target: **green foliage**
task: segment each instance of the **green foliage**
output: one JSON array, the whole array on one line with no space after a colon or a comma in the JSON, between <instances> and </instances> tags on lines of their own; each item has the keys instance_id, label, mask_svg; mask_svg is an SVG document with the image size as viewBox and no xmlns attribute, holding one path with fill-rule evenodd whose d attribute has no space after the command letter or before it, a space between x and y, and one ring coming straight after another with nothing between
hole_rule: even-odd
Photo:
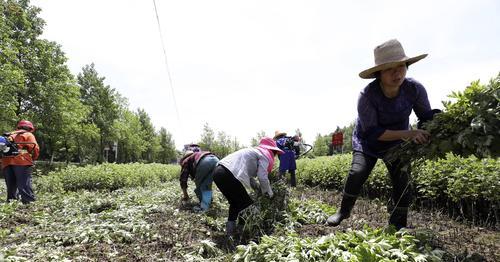
<instances>
[{"instance_id":1,"label":"green foliage","mask_svg":"<svg viewBox=\"0 0 500 262\"><path fill-rule=\"evenodd\" d=\"M326 188L334 188L339 190L343 189L344 182L351 166L352 154L343 154L329 157L320 157L313 159L301 159L297 161L297 177L300 183L304 183L311 186L320 185ZM364 186L364 192L368 192L372 195L379 194L385 195L391 190L387 180L386 169L380 160L376 165Z\"/></svg>"},{"instance_id":2,"label":"green foliage","mask_svg":"<svg viewBox=\"0 0 500 262\"><path fill-rule=\"evenodd\" d=\"M67 59L58 44L44 39L40 39L45 22L38 15L41 9L29 5L29 1L0 1L0 25L1 31L0 38L0 91L3 95L0 107L1 131L11 131L19 119L25 118L34 122L37 128L36 136L39 143L45 145L41 149L41 155L47 157L57 157L61 154L67 157L76 151L77 144L76 139L82 133L76 132L80 127L80 123L85 119L88 109L79 102L79 90L66 64Z\"/></svg>"},{"instance_id":3,"label":"green foliage","mask_svg":"<svg viewBox=\"0 0 500 262\"><path fill-rule=\"evenodd\" d=\"M59 171L55 171L36 180L35 185L38 191L47 192L75 191L82 190L107 190L111 191L126 187L134 187L151 185L171 180L177 178L180 171L179 166L175 165L151 164L139 164L104 164L96 166L72 167Z\"/></svg>"},{"instance_id":4,"label":"green foliage","mask_svg":"<svg viewBox=\"0 0 500 262\"><path fill-rule=\"evenodd\" d=\"M94 144L99 146L95 148L95 153L98 157L98 161L102 162L105 155L103 155L105 146L112 142L115 135L113 128L114 122L118 119L119 113L119 96L113 88L104 84L104 77L100 77L93 63L90 65L86 65L78 76L78 83L81 89L81 100L83 104L89 106L91 110L88 116L88 122L98 127L100 136L98 141L94 141Z\"/></svg>"},{"instance_id":5,"label":"green foliage","mask_svg":"<svg viewBox=\"0 0 500 262\"><path fill-rule=\"evenodd\" d=\"M118 165L106 164L101 167L73 168L35 179L38 200L27 206L17 202L5 203L0 200L0 258L7 261L84 260L128 260L132 257L149 260L188 261L329 261L417 261L440 261L443 252L427 247L425 237L416 238L404 231L396 232L391 230L369 229L341 232L320 237L299 237L292 227L300 226L297 221L306 224L322 223L327 216L336 212L333 208L319 201L305 199L288 201L288 189L283 181L273 182L274 198L259 197L256 203L263 215L260 222L247 220L248 225L253 224L257 234L267 231L260 239L260 243L252 242L237 247L236 253L223 247L219 241L223 234L227 205L219 191L214 191L214 202L209 213L197 214L184 210L179 206L180 188L173 175L162 180L160 174L166 170L165 165ZM126 180L127 186L111 191L107 189L114 188L113 183L103 190L85 189L87 183L78 181L76 175L95 182L94 173L105 176L108 181ZM40 180L46 185L72 183L76 180L80 188L75 192L62 189L55 191L43 189ZM146 179L157 176L154 183L129 182L130 176L141 176ZM173 169L165 173L179 174L178 166L167 166ZM287 227L284 232L279 230L284 223Z\"/></svg>"},{"instance_id":6,"label":"green foliage","mask_svg":"<svg viewBox=\"0 0 500 262\"><path fill-rule=\"evenodd\" d=\"M324 236L319 238L301 237L291 235L287 236L264 236L259 244L252 242L245 246L238 246L237 253L232 257L233 261L440 261L443 253L438 250L433 250L426 246L420 245L418 240L413 236L403 231L395 232L385 232L380 229L373 230L366 227L364 230L341 232Z\"/></svg>"},{"instance_id":7,"label":"green foliage","mask_svg":"<svg viewBox=\"0 0 500 262\"><path fill-rule=\"evenodd\" d=\"M222 131L216 134L214 130L205 122L203 129L200 140L198 143L202 150L210 151L216 155L220 158L224 157L231 153L241 149L240 145L236 138L232 138Z\"/></svg>"},{"instance_id":8,"label":"green foliage","mask_svg":"<svg viewBox=\"0 0 500 262\"><path fill-rule=\"evenodd\" d=\"M244 242L251 240L256 240L263 235L270 234L273 232L278 222L280 222L284 220L288 206L289 196L289 191L285 181L282 179L272 183L272 187L274 195L272 199L270 199L266 196L261 195L259 190L254 198L256 202L241 212L239 216L244 223L243 231L240 239Z\"/></svg>"},{"instance_id":9,"label":"green foliage","mask_svg":"<svg viewBox=\"0 0 500 262\"><path fill-rule=\"evenodd\" d=\"M329 147L331 143L331 135L325 135L317 134L316 138L313 145L313 152L312 152L314 156L327 156L329 151Z\"/></svg>"},{"instance_id":10,"label":"green foliage","mask_svg":"<svg viewBox=\"0 0 500 262\"><path fill-rule=\"evenodd\" d=\"M495 221L495 212L498 212L498 204L500 200L500 161L492 158L479 159L474 156L464 157L448 154L445 158L432 161L428 160L419 165L415 165L412 170L413 186L416 190L416 200L431 200L444 207L452 205L467 217L477 216L479 211L482 220L491 215ZM313 159L302 159L297 161L297 176L300 183L343 191L344 182L351 165L351 154L344 154L331 157L321 157ZM362 189L362 195L372 198L389 198L392 188L385 165L379 160ZM463 206L464 201L469 205L482 206L484 210L465 210Z\"/></svg>"},{"instance_id":11,"label":"green foliage","mask_svg":"<svg viewBox=\"0 0 500 262\"><path fill-rule=\"evenodd\" d=\"M262 131L262 130L258 132L255 137L252 137L250 142L250 146L254 147L259 145L260 140L264 137L266 137L266 135L265 131Z\"/></svg>"},{"instance_id":12,"label":"green foliage","mask_svg":"<svg viewBox=\"0 0 500 262\"><path fill-rule=\"evenodd\" d=\"M500 186L497 181L500 181L500 159L477 159L474 155L467 158L460 157L452 154L447 154L446 158L435 160L437 161L426 161L418 170L415 176L415 182L419 195L426 198L433 199L444 199L448 198L456 202L464 199L479 200L487 200L492 202L496 202L500 201Z\"/></svg>"},{"instance_id":13,"label":"green foliage","mask_svg":"<svg viewBox=\"0 0 500 262\"><path fill-rule=\"evenodd\" d=\"M157 154L156 160L160 163L168 164L171 163L175 163L176 161L177 153L175 149L175 144L173 139L172 138L172 134L168 132L163 126L160 130L159 135L159 150Z\"/></svg>"},{"instance_id":14,"label":"green foliage","mask_svg":"<svg viewBox=\"0 0 500 262\"><path fill-rule=\"evenodd\" d=\"M403 143L400 147L395 148L386 158L390 160L400 157L404 159L430 159L440 157L444 157L446 153L450 152L464 156L474 155L481 158L490 157L500 157L500 108L499 104L500 98L500 74L486 85L482 85L477 81L473 82L462 92L453 92L450 96L454 101L443 102L445 108L443 113L437 114L432 121L427 122L424 127L431 135L431 142L423 145L417 145L410 142Z\"/></svg>"},{"instance_id":15,"label":"green foliage","mask_svg":"<svg viewBox=\"0 0 500 262\"><path fill-rule=\"evenodd\" d=\"M343 133L344 143L343 148L343 153L352 152L352 136L355 126L355 122L353 122L348 125L349 126L344 126L341 130Z\"/></svg>"},{"instance_id":16,"label":"green foliage","mask_svg":"<svg viewBox=\"0 0 500 262\"><path fill-rule=\"evenodd\" d=\"M82 260L118 260L122 261L131 260L128 255L131 249L139 257L154 260L161 256L165 260L171 260L173 253L181 249L172 245L179 243L188 243L188 238L193 231L193 214L184 212L180 213L175 203L181 193L177 181L170 181L148 187L126 188L113 191L89 191L69 192L54 194L39 194L38 200L30 205L23 205L17 202L9 203L0 203L0 261L45 261L50 260L57 261ZM151 250L146 247L159 243L170 246L168 255L157 250L152 255ZM176 230L161 232L158 224L168 225ZM113 250L105 250L108 246L113 246ZM168 218L173 220L164 221Z\"/></svg>"},{"instance_id":17,"label":"green foliage","mask_svg":"<svg viewBox=\"0 0 500 262\"><path fill-rule=\"evenodd\" d=\"M291 222L293 223L297 222L303 225L310 224L324 224L329 216L335 213L336 209L330 206L315 200L302 201L294 199L295 200L290 201L288 208L289 213Z\"/></svg>"}]
</instances>

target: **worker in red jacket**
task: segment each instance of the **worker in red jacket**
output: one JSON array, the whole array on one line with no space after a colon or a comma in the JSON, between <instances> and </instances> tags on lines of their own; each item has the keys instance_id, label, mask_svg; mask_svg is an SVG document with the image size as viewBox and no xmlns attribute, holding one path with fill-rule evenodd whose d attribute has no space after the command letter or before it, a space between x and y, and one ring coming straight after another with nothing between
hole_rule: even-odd
<instances>
[{"instance_id":1,"label":"worker in red jacket","mask_svg":"<svg viewBox=\"0 0 500 262\"><path fill-rule=\"evenodd\" d=\"M4 136L9 142L10 146L10 150L4 150L4 153L2 157L2 170L5 180L7 188L7 201L16 199L20 196L22 202L25 204L35 201L35 195L32 186L32 177L34 161L39 157L39 147L33 132L36 130L34 126L30 121L22 120L18 122L16 130L12 132L4 134Z\"/></svg>"},{"instance_id":2,"label":"worker in red jacket","mask_svg":"<svg viewBox=\"0 0 500 262\"><path fill-rule=\"evenodd\" d=\"M335 132L332 137L333 153L342 153L343 141L343 134L339 127L338 126Z\"/></svg>"}]
</instances>

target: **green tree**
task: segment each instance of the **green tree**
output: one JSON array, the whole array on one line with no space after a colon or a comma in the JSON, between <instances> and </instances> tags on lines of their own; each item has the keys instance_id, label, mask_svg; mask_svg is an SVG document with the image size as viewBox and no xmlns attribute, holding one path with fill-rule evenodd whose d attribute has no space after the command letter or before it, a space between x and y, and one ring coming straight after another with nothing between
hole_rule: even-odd
<instances>
[{"instance_id":1,"label":"green tree","mask_svg":"<svg viewBox=\"0 0 500 262\"><path fill-rule=\"evenodd\" d=\"M160 150L159 145L159 141L156 141L156 135L155 130L150 117L145 110L138 108L137 115L141 124L141 127L143 138L145 141L146 150L143 152L142 159L148 162L153 162L153 159L156 153Z\"/></svg>"},{"instance_id":2,"label":"green tree","mask_svg":"<svg viewBox=\"0 0 500 262\"><path fill-rule=\"evenodd\" d=\"M116 136L118 143L118 150L117 157L116 161L121 163L132 162L137 162L142 159L142 155L147 149L146 140L145 142L142 129L142 125L138 116L134 113L127 109L125 104L124 106L123 103L119 112L119 120L115 122L113 126Z\"/></svg>"},{"instance_id":3,"label":"green tree","mask_svg":"<svg viewBox=\"0 0 500 262\"><path fill-rule=\"evenodd\" d=\"M104 84L104 77L100 77L95 68L93 63L90 65L86 65L78 75L78 83L81 88L81 99L83 103L91 108L88 120L90 124L93 124L99 128L99 141L95 141L98 145L96 152L99 162L104 161L104 148L114 141L116 139L116 135L113 129L114 123L119 118L119 109L118 98L119 96L113 88Z\"/></svg>"},{"instance_id":4,"label":"green tree","mask_svg":"<svg viewBox=\"0 0 500 262\"><path fill-rule=\"evenodd\" d=\"M344 126L341 130L343 133L343 153L352 152L352 135L355 127L355 123L353 120L348 126Z\"/></svg>"},{"instance_id":5,"label":"green tree","mask_svg":"<svg viewBox=\"0 0 500 262\"><path fill-rule=\"evenodd\" d=\"M258 132L255 137L251 138L250 145L253 147L259 145L260 141L263 137L266 137L266 135L265 131L262 131L262 130Z\"/></svg>"},{"instance_id":6,"label":"green tree","mask_svg":"<svg viewBox=\"0 0 500 262\"><path fill-rule=\"evenodd\" d=\"M213 151L216 142L215 139L215 134L214 130L210 127L208 123L205 123L203 128L200 140L199 145L202 149L202 150Z\"/></svg>"},{"instance_id":7,"label":"green tree","mask_svg":"<svg viewBox=\"0 0 500 262\"><path fill-rule=\"evenodd\" d=\"M3 95L3 101L0 106L0 116L3 130L13 126L20 118L26 118L34 122L37 128L37 139L41 145L41 156L51 158L61 158L69 161L76 152L77 137L82 129L81 124L87 113L88 109L79 101L80 93L73 76L66 65L67 59L58 44L39 38L43 31L44 21L38 17L40 9L29 5L29 1L0 1L0 63L0 90ZM82 130L88 130L85 126Z\"/></svg>"},{"instance_id":8,"label":"green tree","mask_svg":"<svg viewBox=\"0 0 500 262\"><path fill-rule=\"evenodd\" d=\"M318 133L315 139L313 146L314 149L312 153L313 153L314 156L324 156L328 155L329 150L329 146L331 142L331 135L322 135Z\"/></svg>"},{"instance_id":9,"label":"green tree","mask_svg":"<svg viewBox=\"0 0 500 262\"><path fill-rule=\"evenodd\" d=\"M217 138L214 144L212 151L215 154L219 157L222 158L233 152L238 149L239 149L239 144L236 138L232 138L224 132L222 131L221 131L217 133Z\"/></svg>"},{"instance_id":10,"label":"green tree","mask_svg":"<svg viewBox=\"0 0 500 262\"><path fill-rule=\"evenodd\" d=\"M160 149L158 153L157 160L158 162L167 164L175 162L177 158L177 153L175 149L175 143L173 139L171 134L164 128L162 127L159 132L159 141Z\"/></svg>"},{"instance_id":11,"label":"green tree","mask_svg":"<svg viewBox=\"0 0 500 262\"><path fill-rule=\"evenodd\" d=\"M19 41L20 37L16 37L16 31L22 32L24 27L23 21L27 21L25 8L18 3L13 1L7 1L1 0L0 3L0 91L2 94L2 103L0 103L0 127L1 131L9 131L18 119L17 110L19 101L17 91L25 89L25 80L23 67L18 60L18 46L22 46L23 41ZM32 10L32 12L38 12L38 10Z\"/></svg>"}]
</instances>

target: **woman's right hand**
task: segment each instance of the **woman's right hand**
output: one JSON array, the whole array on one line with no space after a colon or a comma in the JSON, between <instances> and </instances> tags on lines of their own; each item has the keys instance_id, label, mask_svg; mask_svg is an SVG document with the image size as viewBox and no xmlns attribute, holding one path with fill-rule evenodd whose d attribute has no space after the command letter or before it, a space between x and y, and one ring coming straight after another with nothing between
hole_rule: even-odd
<instances>
[{"instance_id":1,"label":"woman's right hand","mask_svg":"<svg viewBox=\"0 0 500 262\"><path fill-rule=\"evenodd\" d=\"M423 144L428 142L430 137L430 133L428 131L420 129L415 129L417 130L408 130L407 137L405 138L410 139L417 144Z\"/></svg>"},{"instance_id":2,"label":"woman's right hand","mask_svg":"<svg viewBox=\"0 0 500 262\"><path fill-rule=\"evenodd\" d=\"M271 199L273 198L274 194L271 189L270 191L266 193L266 196Z\"/></svg>"}]
</instances>

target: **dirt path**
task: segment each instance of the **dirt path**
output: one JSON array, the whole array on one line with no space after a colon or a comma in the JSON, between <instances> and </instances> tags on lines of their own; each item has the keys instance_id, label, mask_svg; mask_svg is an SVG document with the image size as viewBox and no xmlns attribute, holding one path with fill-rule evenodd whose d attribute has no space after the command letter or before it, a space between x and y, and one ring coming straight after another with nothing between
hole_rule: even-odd
<instances>
[{"instance_id":1,"label":"dirt path","mask_svg":"<svg viewBox=\"0 0 500 262\"><path fill-rule=\"evenodd\" d=\"M475 226L460 223L437 211L431 212L411 210L409 216L409 229L415 232L425 232L427 237L438 247L458 256L447 258L451 261L500 261L500 232L494 229ZM323 225L311 225L305 226L299 230L301 235L317 236L347 230L348 228L355 229L362 229L365 224L374 227L382 227L387 225L389 215L386 210L386 203L376 200L371 200L359 199L356 203L350 218L346 220L338 227L330 227ZM316 199L330 204L336 206L340 204L341 196L338 192L331 191L327 191L317 188L300 187L291 194L300 199Z\"/></svg>"}]
</instances>

